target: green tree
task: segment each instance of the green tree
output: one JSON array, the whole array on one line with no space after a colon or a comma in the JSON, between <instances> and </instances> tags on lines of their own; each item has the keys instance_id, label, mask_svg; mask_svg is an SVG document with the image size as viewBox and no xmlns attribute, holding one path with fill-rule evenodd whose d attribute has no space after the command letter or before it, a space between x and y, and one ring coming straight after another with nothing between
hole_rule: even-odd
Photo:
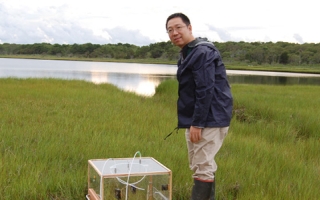
<instances>
[{"instance_id":1,"label":"green tree","mask_svg":"<svg viewBox=\"0 0 320 200\"><path fill-rule=\"evenodd\" d=\"M144 59L149 57L149 55L150 47L148 46L141 46L143 47L138 47L135 53L135 57L137 58L141 58Z\"/></svg>"},{"instance_id":2,"label":"green tree","mask_svg":"<svg viewBox=\"0 0 320 200\"><path fill-rule=\"evenodd\" d=\"M289 58L288 53L287 52L283 52L280 56L280 58L279 63L284 64L288 64Z\"/></svg>"}]
</instances>

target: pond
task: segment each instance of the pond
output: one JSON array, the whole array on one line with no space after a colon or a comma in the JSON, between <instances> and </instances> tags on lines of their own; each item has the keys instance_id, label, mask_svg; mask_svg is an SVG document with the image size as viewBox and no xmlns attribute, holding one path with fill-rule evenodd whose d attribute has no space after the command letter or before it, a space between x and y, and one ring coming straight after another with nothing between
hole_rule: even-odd
<instances>
[{"instance_id":1,"label":"pond","mask_svg":"<svg viewBox=\"0 0 320 200\"><path fill-rule=\"evenodd\" d=\"M29 59L18 59L0 58L0 78L12 77L21 78L56 78L72 80L74 79L92 82L97 84L104 83L110 83L126 91L130 91L145 96L152 96L155 92L156 87L163 81L169 79L175 79L176 69L176 65L152 64L122 63L106 62L72 61L43 60ZM227 70L228 78L231 84L235 83L254 84L281 84L285 85L290 84L307 84L320 85L320 75L310 74L287 73L273 72L246 71L236 70Z\"/></svg>"}]
</instances>

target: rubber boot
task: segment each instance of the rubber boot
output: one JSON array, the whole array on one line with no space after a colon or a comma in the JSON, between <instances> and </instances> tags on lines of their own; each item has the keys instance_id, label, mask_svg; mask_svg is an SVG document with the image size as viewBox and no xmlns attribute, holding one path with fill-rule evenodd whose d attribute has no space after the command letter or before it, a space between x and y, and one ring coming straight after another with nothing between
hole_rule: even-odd
<instances>
[{"instance_id":1,"label":"rubber boot","mask_svg":"<svg viewBox=\"0 0 320 200\"><path fill-rule=\"evenodd\" d=\"M213 183L214 182L203 182L199 180L194 179L194 184L192 189L192 193L191 200L209 200L212 191Z\"/></svg>"},{"instance_id":2,"label":"rubber boot","mask_svg":"<svg viewBox=\"0 0 320 200\"><path fill-rule=\"evenodd\" d=\"M215 200L215 180L212 184L212 186L209 200Z\"/></svg>"}]
</instances>

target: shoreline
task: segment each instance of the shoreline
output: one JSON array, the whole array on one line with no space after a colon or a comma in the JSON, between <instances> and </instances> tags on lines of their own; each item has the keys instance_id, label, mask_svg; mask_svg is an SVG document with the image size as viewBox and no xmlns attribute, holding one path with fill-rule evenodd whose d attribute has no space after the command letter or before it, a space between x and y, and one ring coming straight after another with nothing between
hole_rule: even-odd
<instances>
[{"instance_id":1,"label":"shoreline","mask_svg":"<svg viewBox=\"0 0 320 200\"><path fill-rule=\"evenodd\" d=\"M122 59L100 58L94 58L72 57L59 57L55 56L33 55L0 55L0 58L19 59L25 59L48 60L52 60L75 61L98 62L106 62L127 63L150 64L159 64L172 65L176 65L177 61L173 60L161 59ZM229 70L255 71L270 72L294 73L311 74L320 74L320 66L307 66L301 65L303 66L280 65L250 65L242 63L225 63L226 69Z\"/></svg>"}]
</instances>

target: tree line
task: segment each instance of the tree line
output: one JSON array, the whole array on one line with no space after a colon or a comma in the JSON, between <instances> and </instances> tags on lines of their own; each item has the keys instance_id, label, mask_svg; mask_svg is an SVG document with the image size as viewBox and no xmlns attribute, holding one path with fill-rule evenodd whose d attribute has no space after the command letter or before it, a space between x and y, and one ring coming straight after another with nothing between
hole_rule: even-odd
<instances>
[{"instance_id":1,"label":"tree line","mask_svg":"<svg viewBox=\"0 0 320 200\"><path fill-rule=\"evenodd\" d=\"M54 44L46 43L24 44L16 44L6 43L0 44L0 55L49 55L61 57L75 57L98 58L129 59L149 59L147 58L170 60L177 60L179 57L179 48L171 44L171 41L159 42L144 46L138 46L126 43L110 44L94 44L90 43L80 44ZM241 42L214 42L214 44L219 50L223 58L224 62L254 65L270 64L271 65L277 64L300 65L320 65L320 43L308 43L300 44L284 42L250 42L252 43L240 41Z\"/></svg>"}]
</instances>

